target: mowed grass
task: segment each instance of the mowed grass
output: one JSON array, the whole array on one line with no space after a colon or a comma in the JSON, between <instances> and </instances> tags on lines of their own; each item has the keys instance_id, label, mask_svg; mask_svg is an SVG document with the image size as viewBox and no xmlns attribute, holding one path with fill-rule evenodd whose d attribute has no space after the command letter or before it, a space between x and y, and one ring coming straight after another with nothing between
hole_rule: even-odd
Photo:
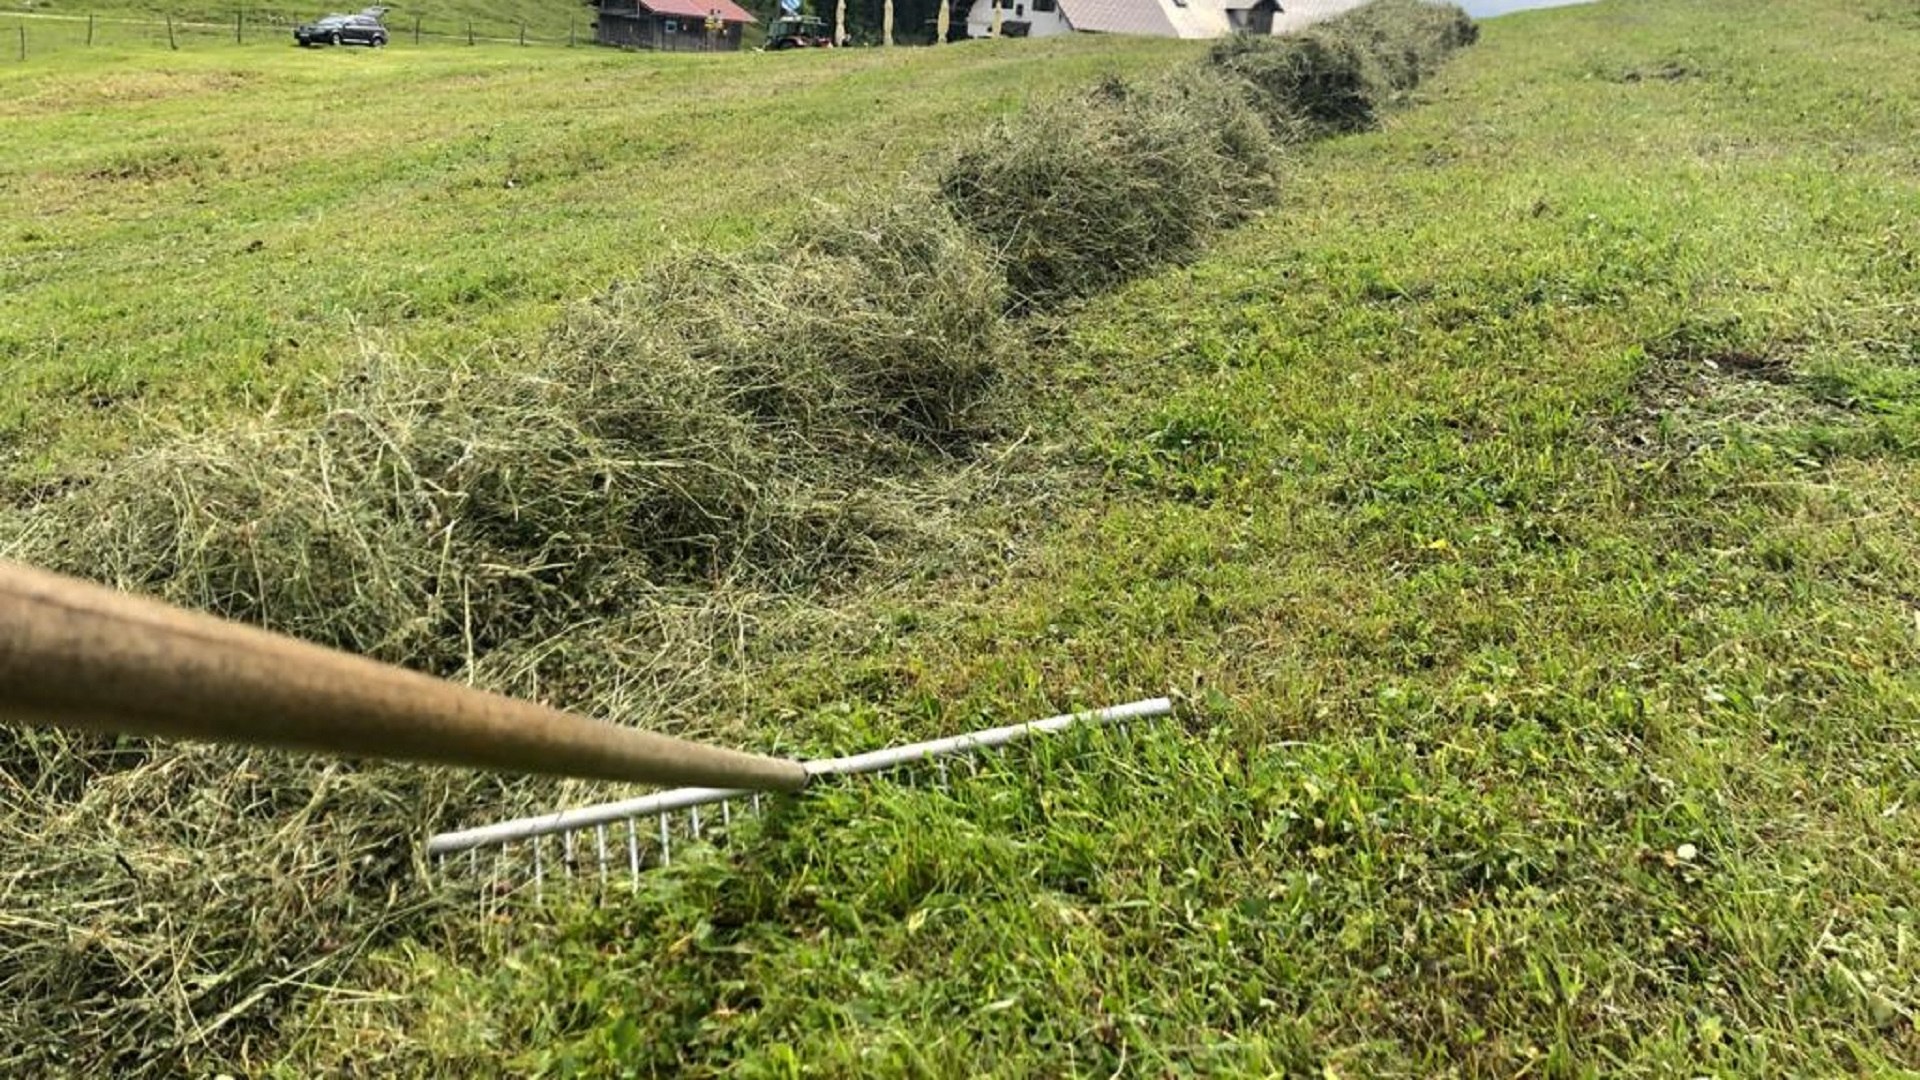
<instances>
[{"instance_id":1,"label":"mowed grass","mask_svg":"<svg viewBox=\"0 0 1920 1080\"><path fill-rule=\"evenodd\" d=\"M947 792L863 781L792 802L726 852L654 874L643 889L494 921L471 910L363 965L351 992L316 996L284 1070L610 1075L1885 1075L1920 1068L1920 521L1920 154L1914 143L1920 17L1897 3L1610 2L1501 20L1386 129L1302 151L1278 209L1197 263L1093 302L1053 337L1031 435L1081 470L1071 507L1042 523L1009 524L1004 558L850 610L842 636L767 679L771 719L861 746L1179 687L1195 709L1155 731L1009 755Z\"/></svg>"},{"instance_id":2,"label":"mowed grass","mask_svg":"<svg viewBox=\"0 0 1920 1080\"><path fill-rule=\"evenodd\" d=\"M233 41L236 18L244 20L243 41L292 48L290 27L335 12L357 12L370 5L347 0L269 0L264 4L229 0L21 0L0 10L0 32L13 33L17 24L28 27L30 59L49 49L89 48L86 20L94 18L94 45L169 47L165 20L173 20L176 46L199 50ZM591 40L595 6L572 0L423 0L385 4L385 21L397 49L410 45L417 19L425 44L465 44L469 22L477 39L517 39L523 25L531 44L555 45L566 42L570 28L580 40Z\"/></svg>"},{"instance_id":3,"label":"mowed grass","mask_svg":"<svg viewBox=\"0 0 1920 1080\"><path fill-rule=\"evenodd\" d=\"M1173 41L1078 40L806 55L665 56L586 49L285 50L241 47L173 53L103 49L0 69L0 370L0 464L31 473L119 443L139 417L193 426L204 416L303 396L323 376L369 347L434 362L512 352L541 337L563 303L594 294L681 243L729 246L817 215L821 203L884 184L989 117L1106 74L1154 69L1196 49Z\"/></svg>"}]
</instances>

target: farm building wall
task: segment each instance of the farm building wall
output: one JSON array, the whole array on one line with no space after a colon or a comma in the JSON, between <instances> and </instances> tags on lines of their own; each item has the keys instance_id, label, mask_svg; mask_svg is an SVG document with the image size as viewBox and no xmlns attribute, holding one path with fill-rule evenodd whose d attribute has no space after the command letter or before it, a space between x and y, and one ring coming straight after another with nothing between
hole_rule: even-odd
<instances>
[{"instance_id":1,"label":"farm building wall","mask_svg":"<svg viewBox=\"0 0 1920 1080\"><path fill-rule=\"evenodd\" d=\"M1043 37L1072 32L1072 28L1059 8L1058 0L1002 0L1001 17L1001 36L1020 36ZM986 38L992 36L993 16L993 0L977 0L968 11L966 25L969 38Z\"/></svg>"},{"instance_id":2,"label":"farm building wall","mask_svg":"<svg viewBox=\"0 0 1920 1080\"><path fill-rule=\"evenodd\" d=\"M1280 0L1270 15L1264 5L1228 11L1219 0L1129 0L1148 9L1158 9L1157 18L1168 25L1168 36L1215 37L1241 28L1235 24L1246 21L1245 32L1286 34L1364 4L1367 0ZM1075 31L1059 0L1001 0L1002 36L1042 37ZM992 37L994 0L974 0L967 12L966 27L969 38ZM1121 6L1108 1L1108 8Z\"/></svg>"},{"instance_id":3,"label":"farm building wall","mask_svg":"<svg viewBox=\"0 0 1920 1080\"><path fill-rule=\"evenodd\" d=\"M601 9L595 26L596 42L623 48L668 51L738 51L741 47L743 26L739 23L725 23L720 31L708 33L702 20L660 15L650 12L612 11Z\"/></svg>"}]
</instances>

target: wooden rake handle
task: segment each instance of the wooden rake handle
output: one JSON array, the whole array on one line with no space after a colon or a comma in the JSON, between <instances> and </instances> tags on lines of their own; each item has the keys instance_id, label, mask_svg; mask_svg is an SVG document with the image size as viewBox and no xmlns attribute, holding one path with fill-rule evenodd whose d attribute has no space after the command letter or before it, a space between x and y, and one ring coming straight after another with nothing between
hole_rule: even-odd
<instances>
[{"instance_id":1,"label":"wooden rake handle","mask_svg":"<svg viewBox=\"0 0 1920 1080\"><path fill-rule=\"evenodd\" d=\"M797 762L721 749L603 722L475 689L0 559L0 720L517 772L645 783L788 791L804 787L807 773Z\"/></svg>"}]
</instances>

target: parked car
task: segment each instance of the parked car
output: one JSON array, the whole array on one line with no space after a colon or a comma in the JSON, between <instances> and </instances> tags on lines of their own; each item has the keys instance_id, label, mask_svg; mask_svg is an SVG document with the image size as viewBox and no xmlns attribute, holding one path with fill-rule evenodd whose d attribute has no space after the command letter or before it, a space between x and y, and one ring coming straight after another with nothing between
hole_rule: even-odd
<instances>
[{"instance_id":1,"label":"parked car","mask_svg":"<svg viewBox=\"0 0 1920 1080\"><path fill-rule=\"evenodd\" d=\"M302 46L358 44L373 47L385 46L388 41L388 32L378 18L369 14L349 15L333 14L295 28L294 35L297 45Z\"/></svg>"}]
</instances>

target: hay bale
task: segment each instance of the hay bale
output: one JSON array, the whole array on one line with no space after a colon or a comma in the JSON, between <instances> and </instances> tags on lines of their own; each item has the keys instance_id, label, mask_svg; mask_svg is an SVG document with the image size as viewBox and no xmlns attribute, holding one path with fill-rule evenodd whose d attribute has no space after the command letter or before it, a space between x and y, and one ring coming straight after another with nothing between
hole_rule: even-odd
<instances>
[{"instance_id":1,"label":"hay bale","mask_svg":"<svg viewBox=\"0 0 1920 1080\"><path fill-rule=\"evenodd\" d=\"M940 191L957 218L995 249L1005 267L1012 311L1042 310L1101 290L1163 263L1188 258L1214 231L1240 220L1272 194L1274 142L1235 85L1208 72L1192 71L1138 86L1111 80L1087 97L1038 106L967 142L941 172Z\"/></svg>"}]
</instances>

